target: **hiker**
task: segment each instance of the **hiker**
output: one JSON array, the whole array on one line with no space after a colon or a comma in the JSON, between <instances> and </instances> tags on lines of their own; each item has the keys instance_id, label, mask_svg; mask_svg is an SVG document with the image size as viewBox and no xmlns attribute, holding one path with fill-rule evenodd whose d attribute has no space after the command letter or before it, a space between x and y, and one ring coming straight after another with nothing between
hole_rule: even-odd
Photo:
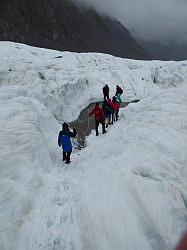
<instances>
[{"instance_id":1,"label":"hiker","mask_svg":"<svg viewBox=\"0 0 187 250\"><path fill-rule=\"evenodd\" d=\"M72 145L70 137L75 137L77 133L75 128L73 128L73 132L70 131L68 123L64 122L62 125L62 131L59 132L58 140L58 144L60 148L62 145L63 153L63 162L64 160L66 164L68 164L72 161L70 161L70 157L72 150Z\"/></svg>"},{"instance_id":2,"label":"hiker","mask_svg":"<svg viewBox=\"0 0 187 250\"><path fill-rule=\"evenodd\" d=\"M108 125L109 124L111 123L109 123L111 120L112 108L111 107L107 100L104 100L102 107L102 109L104 113L105 119L105 123L107 129Z\"/></svg>"},{"instance_id":3,"label":"hiker","mask_svg":"<svg viewBox=\"0 0 187 250\"><path fill-rule=\"evenodd\" d=\"M111 115L109 120L109 124L113 124L114 120L115 108L113 103L111 99L109 97L108 101L107 101L111 108Z\"/></svg>"},{"instance_id":4,"label":"hiker","mask_svg":"<svg viewBox=\"0 0 187 250\"><path fill-rule=\"evenodd\" d=\"M108 85L105 85L103 88L103 92L104 100L109 99L109 92L110 90Z\"/></svg>"},{"instance_id":5,"label":"hiker","mask_svg":"<svg viewBox=\"0 0 187 250\"><path fill-rule=\"evenodd\" d=\"M122 103L121 95L119 94L117 94L116 99L120 106Z\"/></svg>"},{"instance_id":6,"label":"hiker","mask_svg":"<svg viewBox=\"0 0 187 250\"><path fill-rule=\"evenodd\" d=\"M123 93L123 92L122 88L118 85L116 85L116 92L115 96L117 96L119 93L120 97Z\"/></svg>"},{"instance_id":7,"label":"hiker","mask_svg":"<svg viewBox=\"0 0 187 250\"><path fill-rule=\"evenodd\" d=\"M105 119L103 110L101 109L98 102L97 102L95 106L95 108L93 108L93 109L89 114L89 116L94 115L95 115L95 124L96 136L100 135L99 134L98 130L99 124L100 122L102 125L102 132L103 134L106 133L105 126Z\"/></svg>"},{"instance_id":8,"label":"hiker","mask_svg":"<svg viewBox=\"0 0 187 250\"><path fill-rule=\"evenodd\" d=\"M114 96L112 101L113 103L114 108L115 112L114 117L116 122L118 120L119 116L119 110L120 106L118 102L117 101L116 97Z\"/></svg>"}]
</instances>

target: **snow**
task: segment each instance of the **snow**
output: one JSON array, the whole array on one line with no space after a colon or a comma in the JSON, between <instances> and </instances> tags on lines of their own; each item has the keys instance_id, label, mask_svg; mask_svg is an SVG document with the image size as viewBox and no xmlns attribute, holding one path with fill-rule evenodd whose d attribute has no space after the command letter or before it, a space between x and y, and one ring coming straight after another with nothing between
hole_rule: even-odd
<instances>
[{"instance_id":1,"label":"snow","mask_svg":"<svg viewBox=\"0 0 187 250\"><path fill-rule=\"evenodd\" d=\"M108 55L92 53L83 54L79 53L61 52L31 47L21 44L6 42L0 42L0 194L0 249L102 249L106 250L121 249L133 250L138 249L173 249L182 234L187 227L187 157L186 153L187 139L187 62L136 61L118 58ZM101 89L108 82L113 94L117 83L125 89L123 99L127 101L141 99L139 103L130 105L126 108L120 110L120 120L108 129L107 133L96 138L94 131L87 139L87 146L83 151L73 153L71 166L65 166L61 159L61 151L57 145L57 138L60 127L58 120L70 122L77 118L81 110L91 102L102 99L102 93Z\"/></svg>"},{"instance_id":2,"label":"snow","mask_svg":"<svg viewBox=\"0 0 187 250\"><path fill-rule=\"evenodd\" d=\"M110 129L109 133L99 141L92 141L86 150L90 153L83 157L90 160L85 167L84 177L80 182L84 191L84 199L93 219L96 227L93 231L98 232L100 226L96 211L102 215L106 228L113 228L109 239L117 238L118 242L117 249L171 249L181 229L186 227L186 181L187 171L185 167L186 157L186 134L183 121L186 108L181 99L186 100L187 96L186 88L170 89L167 94L163 96L155 96L155 99L148 98L138 104L133 104L123 111L119 123ZM93 194L94 204L104 204L102 211L100 207L93 206L85 197L85 191L88 195ZM93 168L92 163L96 155L101 155L98 158L99 166ZM173 106L181 104L180 109L178 113L173 112ZM168 117L165 113L165 109L170 116L169 119L172 124L168 129ZM100 249L114 249L114 246L108 247ZM144 240L145 234L150 241ZM99 237L98 246L102 243ZM172 105L169 105L171 98L173 101ZM109 217L115 213L115 218ZM134 239L135 236L135 242L127 239ZM146 103L151 103L150 108ZM105 146L106 151L102 152ZM110 161L107 159L110 154ZM125 235L127 230L129 235ZM96 179L92 178L96 175ZM101 193L101 197L97 194ZM113 230L117 228L116 232Z\"/></svg>"}]
</instances>

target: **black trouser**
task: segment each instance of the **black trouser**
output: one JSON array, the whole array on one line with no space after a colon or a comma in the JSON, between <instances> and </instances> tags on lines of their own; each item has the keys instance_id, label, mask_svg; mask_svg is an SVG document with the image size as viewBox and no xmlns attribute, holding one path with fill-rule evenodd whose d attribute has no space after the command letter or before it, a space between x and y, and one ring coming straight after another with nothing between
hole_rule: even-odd
<instances>
[{"instance_id":1,"label":"black trouser","mask_svg":"<svg viewBox=\"0 0 187 250\"><path fill-rule=\"evenodd\" d=\"M68 163L70 162L70 156L72 151L68 152L64 152L63 150L63 161L67 161L65 162Z\"/></svg>"},{"instance_id":2,"label":"black trouser","mask_svg":"<svg viewBox=\"0 0 187 250\"><path fill-rule=\"evenodd\" d=\"M109 93L103 93L104 97L104 100L109 99Z\"/></svg>"},{"instance_id":3,"label":"black trouser","mask_svg":"<svg viewBox=\"0 0 187 250\"><path fill-rule=\"evenodd\" d=\"M118 109L115 113L116 121L118 120L119 115L119 111Z\"/></svg>"},{"instance_id":4,"label":"black trouser","mask_svg":"<svg viewBox=\"0 0 187 250\"><path fill-rule=\"evenodd\" d=\"M111 123L111 113L107 113L106 115L105 113L105 123L107 129L109 123L110 125Z\"/></svg>"},{"instance_id":5,"label":"black trouser","mask_svg":"<svg viewBox=\"0 0 187 250\"><path fill-rule=\"evenodd\" d=\"M105 121L95 120L95 125L96 135L100 134L99 133L98 131L99 123L103 124L102 125L102 132L105 133Z\"/></svg>"}]
</instances>

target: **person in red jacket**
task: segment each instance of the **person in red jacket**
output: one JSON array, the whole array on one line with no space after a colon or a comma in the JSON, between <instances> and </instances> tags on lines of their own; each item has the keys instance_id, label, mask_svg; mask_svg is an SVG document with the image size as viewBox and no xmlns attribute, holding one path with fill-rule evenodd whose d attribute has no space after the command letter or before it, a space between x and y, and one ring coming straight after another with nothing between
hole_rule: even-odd
<instances>
[{"instance_id":1,"label":"person in red jacket","mask_svg":"<svg viewBox=\"0 0 187 250\"><path fill-rule=\"evenodd\" d=\"M99 103L96 103L95 107L89 114L89 116L94 115L95 115L95 124L96 136L100 135L99 134L98 130L99 124L100 122L102 125L102 130L103 134L106 133L105 126L105 118L103 110L100 108Z\"/></svg>"},{"instance_id":2,"label":"person in red jacket","mask_svg":"<svg viewBox=\"0 0 187 250\"><path fill-rule=\"evenodd\" d=\"M119 111L120 105L117 101L116 97L114 96L112 101L113 103L114 108L115 112L115 119L117 122L119 115Z\"/></svg>"},{"instance_id":3,"label":"person in red jacket","mask_svg":"<svg viewBox=\"0 0 187 250\"><path fill-rule=\"evenodd\" d=\"M108 101L107 101L111 108L111 117L109 121L109 124L113 124L114 120L115 108L113 103L111 99L109 97Z\"/></svg>"}]
</instances>

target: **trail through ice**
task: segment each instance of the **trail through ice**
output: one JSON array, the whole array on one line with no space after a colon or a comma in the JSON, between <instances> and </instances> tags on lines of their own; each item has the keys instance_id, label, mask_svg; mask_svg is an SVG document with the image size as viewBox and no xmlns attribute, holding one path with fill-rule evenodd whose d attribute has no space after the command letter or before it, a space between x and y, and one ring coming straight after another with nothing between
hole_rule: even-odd
<instances>
[{"instance_id":1,"label":"trail through ice","mask_svg":"<svg viewBox=\"0 0 187 250\"><path fill-rule=\"evenodd\" d=\"M60 162L59 163L54 170L44 176L45 184L39 194L37 198L37 202L32 210L29 214L26 222L21 227L17 232L14 245L14 249L54 249L52 250L61 249L82 249L79 245L78 232L76 234L75 213L75 205L73 200L74 190L73 179L67 167L64 163ZM73 163L71 167L73 168Z\"/></svg>"}]
</instances>

